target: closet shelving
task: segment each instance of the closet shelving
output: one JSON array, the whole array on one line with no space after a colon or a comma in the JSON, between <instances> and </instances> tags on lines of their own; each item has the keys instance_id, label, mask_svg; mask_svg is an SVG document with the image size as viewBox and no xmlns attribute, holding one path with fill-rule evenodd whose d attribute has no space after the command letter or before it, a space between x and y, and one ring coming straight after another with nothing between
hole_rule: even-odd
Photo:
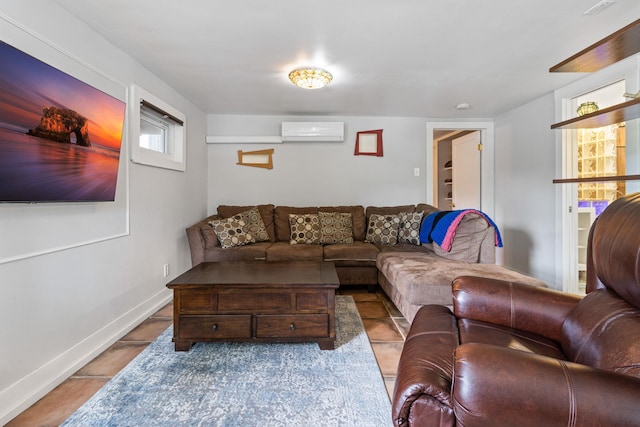
<instances>
[{"instance_id":1,"label":"closet shelving","mask_svg":"<svg viewBox=\"0 0 640 427\"><path fill-rule=\"evenodd\" d=\"M584 292L584 288L586 281L586 268L587 252L588 236L591 225L595 219L595 208L591 207L584 207L582 208L578 208L578 264L577 268L578 272L578 281L580 290Z\"/></svg>"}]
</instances>

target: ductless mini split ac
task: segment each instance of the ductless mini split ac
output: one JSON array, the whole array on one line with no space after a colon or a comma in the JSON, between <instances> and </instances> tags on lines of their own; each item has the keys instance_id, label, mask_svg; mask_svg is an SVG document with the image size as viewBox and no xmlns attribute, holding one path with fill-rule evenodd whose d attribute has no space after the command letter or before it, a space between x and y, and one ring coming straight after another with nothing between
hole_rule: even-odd
<instances>
[{"instance_id":1,"label":"ductless mini split ac","mask_svg":"<svg viewBox=\"0 0 640 427\"><path fill-rule=\"evenodd\" d=\"M281 138L283 142L340 142L344 141L344 122L282 122Z\"/></svg>"},{"instance_id":2,"label":"ductless mini split ac","mask_svg":"<svg viewBox=\"0 0 640 427\"><path fill-rule=\"evenodd\" d=\"M281 136L206 136L206 142L212 144L226 144L257 143L272 144L286 142L340 142L344 141L344 122L282 122L281 127Z\"/></svg>"}]
</instances>

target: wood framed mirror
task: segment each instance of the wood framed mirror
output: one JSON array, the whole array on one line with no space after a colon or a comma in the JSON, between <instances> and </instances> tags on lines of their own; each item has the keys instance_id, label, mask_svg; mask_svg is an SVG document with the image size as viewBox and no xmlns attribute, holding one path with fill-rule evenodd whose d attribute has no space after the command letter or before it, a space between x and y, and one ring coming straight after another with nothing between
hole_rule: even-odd
<instances>
[{"instance_id":1,"label":"wood framed mirror","mask_svg":"<svg viewBox=\"0 0 640 427\"><path fill-rule=\"evenodd\" d=\"M382 135L383 129L375 130L357 132L354 155L366 155L382 157L383 153Z\"/></svg>"},{"instance_id":2,"label":"wood framed mirror","mask_svg":"<svg viewBox=\"0 0 640 427\"><path fill-rule=\"evenodd\" d=\"M264 149L266 150L246 151L238 150L238 160L237 164L245 166L258 167L268 169L273 169L273 161L272 157L275 149Z\"/></svg>"}]
</instances>

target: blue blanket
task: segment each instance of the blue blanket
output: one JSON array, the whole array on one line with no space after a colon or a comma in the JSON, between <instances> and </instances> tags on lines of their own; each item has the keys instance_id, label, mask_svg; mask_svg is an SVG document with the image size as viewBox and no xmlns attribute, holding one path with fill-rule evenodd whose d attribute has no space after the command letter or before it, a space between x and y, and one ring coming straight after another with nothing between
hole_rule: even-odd
<instances>
[{"instance_id":1,"label":"blue blanket","mask_svg":"<svg viewBox=\"0 0 640 427\"><path fill-rule=\"evenodd\" d=\"M426 216L423 220L420 232L420 242L427 243L435 242L445 250L450 252L458 225L466 215L474 213L483 217L489 225L493 226L495 230L495 246L500 247L504 246L498 228L490 217L481 211L473 209L464 209L466 210L444 211L434 212Z\"/></svg>"}]
</instances>

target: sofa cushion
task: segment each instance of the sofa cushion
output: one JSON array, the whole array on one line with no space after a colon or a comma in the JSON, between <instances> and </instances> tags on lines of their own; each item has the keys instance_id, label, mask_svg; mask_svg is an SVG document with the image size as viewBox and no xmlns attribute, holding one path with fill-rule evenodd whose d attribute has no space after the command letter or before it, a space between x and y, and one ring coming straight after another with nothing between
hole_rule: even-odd
<instances>
[{"instance_id":1,"label":"sofa cushion","mask_svg":"<svg viewBox=\"0 0 640 427\"><path fill-rule=\"evenodd\" d=\"M415 212L423 212L423 217L425 217L431 213L441 210L436 207L425 203L418 203L415 208Z\"/></svg>"},{"instance_id":2,"label":"sofa cushion","mask_svg":"<svg viewBox=\"0 0 640 427\"><path fill-rule=\"evenodd\" d=\"M566 357L556 342L543 336L508 327L476 320L462 318L458 320L459 336L461 344L472 343L482 343L489 344L526 352L537 354L562 360L566 360Z\"/></svg>"},{"instance_id":3,"label":"sofa cushion","mask_svg":"<svg viewBox=\"0 0 640 427\"><path fill-rule=\"evenodd\" d=\"M354 240L364 241L367 227L364 207L360 205L350 205L348 206L323 206L318 208L318 212L328 212L351 213L353 228L353 236Z\"/></svg>"},{"instance_id":4,"label":"sofa cushion","mask_svg":"<svg viewBox=\"0 0 640 427\"><path fill-rule=\"evenodd\" d=\"M491 225L483 230L467 233L456 233L456 236L451 245L451 250L447 251L435 242L433 242L433 251L439 256L446 258L464 262L477 263L480 258L480 253L483 247L483 243L488 239L487 246L495 251L495 230ZM463 221L460 225L465 222Z\"/></svg>"},{"instance_id":5,"label":"sofa cushion","mask_svg":"<svg viewBox=\"0 0 640 427\"><path fill-rule=\"evenodd\" d=\"M297 244L320 244L320 228L319 215L314 213L314 214L289 214L290 234L290 244L294 245Z\"/></svg>"},{"instance_id":6,"label":"sofa cushion","mask_svg":"<svg viewBox=\"0 0 640 427\"><path fill-rule=\"evenodd\" d=\"M228 218L211 220L210 223L223 249L237 246L241 246L255 242L254 237L249 233L247 228L248 220L244 214L240 213Z\"/></svg>"},{"instance_id":7,"label":"sofa cushion","mask_svg":"<svg viewBox=\"0 0 640 427\"><path fill-rule=\"evenodd\" d=\"M637 362L640 354L640 341L636 338L640 336L640 309L628 303L612 291L607 289L598 289L587 294L577 306L567 317L563 324L561 341L563 350L571 361L640 378L640 367Z\"/></svg>"},{"instance_id":8,"label":"sofa cushion","mask_svg":"<svg viewBox=\"0 0 640 427\"><path fill-rule=\"evenodd\" d=\"M390 245L395 245L398 241L398 230L400 222L398 215L388 214L385 215L373 214L369 216L366 241L370 243L378 243Z\"/></svg>"},{"instance_id":9,"label":"sofa cushion","mask_svg":"<svg viewBox=\"0 0 640 427\"><path fill-rule=\"evenodd\" d=\"M436 304L453 305L451 283L456 277L465 275L487 277L533 285L546 287L545 283L533 278L501 266L493 264L469 264L454 260L445 259L432 253L415 252L381 252L377 257L376 264L378 269L409 303L417 305Z\"/></svg>"},{"instance_id":10,"label":"sofa cushion","mask_svg":"<svg viewBox=\"0 0 640 427\"><path fill-rule=\"evenodd\" d=\"M220 245L219 241L214 231L210 221L216 219L220 219L219 215L213 215L208 217L204 220L199 223L199 227L204 241L205 248L219 247Z\"/></svg>"},{"instance_id":11,"label":"sofa cushion","mask_svg":"<svg viewBox=\"0 0 640 427\"><path fill-rule=\"evenodd\" d=\"M391 245L379 244L377 242L376 246L380 252L418 252L429 253L433 254L433 250L431 244L425 245L416 245L408 243L399 243L395 245Z\"/></svg>"},{"instance_id":12,"label":"sofa cushion","mask_svg":"<svg viewBox=\"0 0 640 427\"><path fill-rule=\"evenodd\" d=\"M323 245L310 245L302 244L292 245L288 242L278 242L271 244L266 250L266 261L289 261L298 260L319 261L323 260Z\"/></svg>"},{"instance_id":13,"label":"sofa cushion","mask_svg":"<svg viewBox=\"0 0 640 427\"><path fill-rule=\"evenodd\" d=\"M396 215L403 212L415 212L415 205L400 205L398 206L386 206L382 207L376 206L370 206L366 208L366 215L367 221L372 214L383 215Z\"/></svg>"},{"instance_id":14,"label":"sofa cushion","mask_svg":"<svg viewBox=\"0 0 640 427\"><path fill-rule=\"evenodd\" d=\"M450 250L445 250L435 241L432 243L428 243L436 254L444 258L471 263L495 263L495 244L496 232L494 227L481 215L474 213L470 213L463 216L455 230ZM424 228L421 233L423 238L429 234Z\"/></svg>"},{"instance_id":15,"label":"sofa cushion","mask_svg":"<svg viewBox=\"0 0 640 427\"><path fill-rule=\"evenodd\" d=\"M320 225L320 243L329 245L336 244L350 244L354 242L353 235L353 225L351 213L325 212L320 211L318 214Z\"/></svg>"},{"instance_id":16,"label":"sofa cushion","mask_svg":"<svg viewBox=\"0 0 640 427\"><path fill-rule=\"evenodd\" d=\"M275 206L273 213L273 220L275 232L275 241L289 242L291 238L291 232L289 220L289 214L318 214L318 207L301 207L279 206Z\"/></svg>"},{"instance_id":17,"label":"sofa cushion","mask_svg":"<svg viewBox=\"0 0 640 427\"><path fill-rule=\"evenodd\" d=\"M356 241L351 244L337 244L324 246L324 261L343 261L347 260L354 261L370 261L375 262L377 256L380 250L374 245L370 243L360 241Z\"/></svg>"},{"instance_id":18,"label":"sofa cushion","mask_svg":"<svg viewBox=\"0 0 640 427\"><path fill-rule=\"evenodd\" d=\"M206 250L202 262L238 261L266 260L266 250L274 243L268 242L258 242L256 243L224 249L219 246Z\"/></svg>"},{"instance_id":19,"label":"sofa cushion","mask_svg":"<svg viewBox=\"0 0 640 427\"><path fill-rule=\"evenodd\" d=\"M400 220L398 238L398 242L403 243L408 243L416 245L420 245L420 228L423 216L423 211L419 212L411 212L413 213L404 212L400 213L399 216Z\"/></svg>"},{"instance_id":20,"label":"sofa cushion","mask_svg":"<svg viewBox=\"0 0 640 427\"><path fill-rule=\"evenodd\" d=\"M222 218L227 218L239 213L251 210L254 208L258 209L259 213L269 237L268 241L275 241L274 218L274 204L262 204L264 205L250 206L219 205L217 209L218 215Z\"/></svg>"}]
</instances>

